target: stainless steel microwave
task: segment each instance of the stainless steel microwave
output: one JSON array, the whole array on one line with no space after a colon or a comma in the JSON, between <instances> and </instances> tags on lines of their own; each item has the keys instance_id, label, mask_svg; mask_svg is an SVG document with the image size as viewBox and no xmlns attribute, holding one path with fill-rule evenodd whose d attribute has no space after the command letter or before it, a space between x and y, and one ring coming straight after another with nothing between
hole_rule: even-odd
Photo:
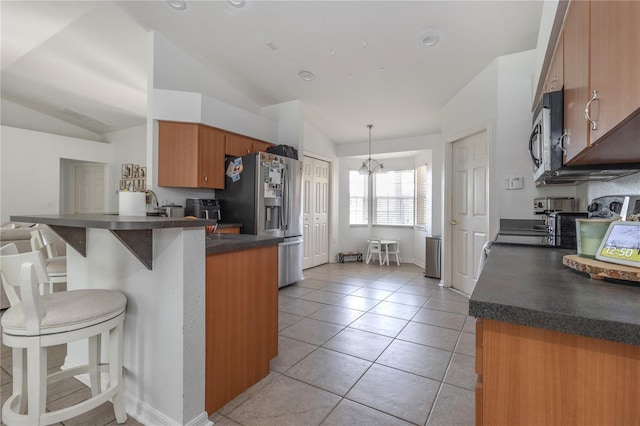
<instances>
[{"instance_id":1,"label":"stainless steel microwave","mask_svg":"<svg viewBox=\"0 0 640 426\"><path fill-rule=\"evenodd\" d=\"M529 143L529 153L532 162L534 179L536 186L557 185L573 185L586 181L604 181L638 172L640 168L640 163L631 163L577 166L563 166L565 148L563 144L566 131L564 127L564 91L560 91L545 93L534 111L534 115Z\"/></svg>"},{"instance_id":2,"label":"stainless steel microwave","mask_svg":"<svg viewBox=\"0 0 640 426\"><path fill-rule=\"evenodd\" d=\"M533 167L534 180L537 185L547 177L552 175L553 171L561 168L563 159L561 141L563 133L563 112L564 104L563 90L560 91L545 93L535 109L534 113L533 126L529 141L529 154L532 161Z\"/></svg>"}]
</instances>

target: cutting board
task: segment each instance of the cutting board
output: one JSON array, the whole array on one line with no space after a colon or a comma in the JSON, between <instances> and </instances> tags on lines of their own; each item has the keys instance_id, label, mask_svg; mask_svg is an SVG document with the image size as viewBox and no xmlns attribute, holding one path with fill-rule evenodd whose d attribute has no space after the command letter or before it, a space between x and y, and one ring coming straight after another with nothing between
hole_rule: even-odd
<instances>
[{"instance_id":1,"label":"cutting board","mask_svg":"<svg viewBox=\"0 0 640 426\"><path fill-rule=\"evenodd\" d=\"M580 257L577 255L565 255L563 258L563 264L571 268L579 271L588 273L592 279L601 280L607 278L636 282L640 282L640 268L610 263L597 260Z\"/></svg>"}]
</instances>

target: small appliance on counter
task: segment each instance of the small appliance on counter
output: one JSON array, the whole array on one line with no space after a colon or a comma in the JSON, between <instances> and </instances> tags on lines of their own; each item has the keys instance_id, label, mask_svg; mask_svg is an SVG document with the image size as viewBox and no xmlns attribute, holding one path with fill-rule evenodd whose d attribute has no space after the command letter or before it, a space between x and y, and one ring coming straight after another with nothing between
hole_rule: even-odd
<instances>
[{"instance_id":1,"label":"small appliance on counter","mask_svg":"<svg viewBox=\"0 0 640 426\"><path fill-rule=\"evenodd\" d=\"M184 210L185 216L193 216L197 218L212 219L216 219L218 222L221 221L220 204L218 200L214 199L208 199L190 198L186 200L186 206Z\"/></svg>"},{"instance_id":2,"label":"small appliance on counter","mask_svg":"<svg viewBox=\"0 0 640 426\"><path fill-rule=\"evenodd\" d=\"M576 249L577 247L577 241L576 220L586 218L589 214L585 212L571 212L559 211L550 213L548 222L549 238L549 244L558 247Z\"/></svg>"},{"instance_id":3,"label":"small appliance on counter","mask_svg":"<svg viewBox=\"0 0 640 426\"><path fill-rule=\"evenodd\" d=\"M617 195L615 196L604 196L595 198L587 208L589 214L589 218L606 218L617 219L625 221L640 221L640 195Z\"/></svg>"},{"instance_id":4,"label":"small appliance on counter","mask_svg":"<svg viewBox=\"0 0 640 426\"><path fill-rule=\"evenodd\" d=\"M167 205L159 207L160 211L164 210L164 216L169 217L180 217L180 218L185 216L185 208L182 208L184 207L172 204L171 205Z\"/></svg>"},{"instance_id":5,"label":"small appliance on counter","mask_svg":"<svg viewBox=\"0 0 640 426\"><path fill-rule=\"evenodd\" d=\"M535 197L533 200L533 213L537 215L548 215L553 212L560 211L574 211L576 202L574 197Z\"/></svg>"}]
</instances>

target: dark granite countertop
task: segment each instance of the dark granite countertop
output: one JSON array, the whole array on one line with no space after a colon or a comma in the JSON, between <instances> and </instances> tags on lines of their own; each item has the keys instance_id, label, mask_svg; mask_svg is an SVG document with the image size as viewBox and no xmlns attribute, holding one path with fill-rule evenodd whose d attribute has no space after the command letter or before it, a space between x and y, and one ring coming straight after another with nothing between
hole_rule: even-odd
<instances>
[{"instance_id":1,"label":"dark granite countertop","mask_svg":"<svg viewBox=\"0 0 640 426\"><path fill-rule=\"evenodd\" d=\"M283 237L260 236L244 234L215 234L206 240L206 254L209 255L256 248L279 244L284 241Z\"/></svg>"},{"instance_id":2,"label":"dark granite countertop","mask_svg":"<svg viewBox=\"0 0 640 426\"><path fill-rule=\"evenodd\" d=\"M49 225L69 227L92 228L97 228L115 230L142 230L166 228L202 227L215 224L217 220L211 219L189 219L173 217L143 216L120 216L117 214L55 214L51 215L13 215L9 218L13 221L22 222L42 223Z\"/></svg>"},{"instance_id":3,"label":"dark granite countertop","mask_svg":"<svg viewBox=\"0 0 640 426\"><path fill-rule=\"evenodd\" d=\"M562 262L563 255L574 254L573 250L540 247L494 244L469 302L469 315L479 318L484 318L579 335L632 344L640 346L640 286L635 283L630 283L593 280L587 275L564 266Z\"/></svg>"}]
</instances>

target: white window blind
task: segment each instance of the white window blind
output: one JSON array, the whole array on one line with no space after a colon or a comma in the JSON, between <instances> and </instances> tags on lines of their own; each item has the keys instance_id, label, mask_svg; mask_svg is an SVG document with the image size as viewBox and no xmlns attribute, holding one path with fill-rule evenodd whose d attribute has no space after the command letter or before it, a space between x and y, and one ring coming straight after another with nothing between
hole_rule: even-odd
<instances>
[{"instance_id":1,"label":"white window blind","mask_svg":"<svg viewBox=\"0 0 640 426\"><path fill-rule=\"evenodd\" d=\"M416 180L416 218L415 223L416 227L429 233L431 232L431 222L432 200L431 194L432 192L432 178L431 173L428 169L427 165L417 166L415 170Z\"/></svg>"},{"instance_id":2,"label":"white window blind","mask_svg":"<svg viewBox=\"0 0 640 426\"><path fill-rule=\"evenodd\" d=\"M414 226L414 198L415 194L414 175L414 170L402 170L400 171L388 171L385 173L378 173L373 175L373 225Z\"/></svg>"},{"instance_id":3,"label":"white window blind","mask_svg":"<svg viewBox=\"0 0 640 426\"><path fill-rule=\"evenodd\" d=\"M349 173L349 199L350 225L368 225L368 208L368 176L359 174L359 171L351 170Z\"/></svg>"}]
</instances>

